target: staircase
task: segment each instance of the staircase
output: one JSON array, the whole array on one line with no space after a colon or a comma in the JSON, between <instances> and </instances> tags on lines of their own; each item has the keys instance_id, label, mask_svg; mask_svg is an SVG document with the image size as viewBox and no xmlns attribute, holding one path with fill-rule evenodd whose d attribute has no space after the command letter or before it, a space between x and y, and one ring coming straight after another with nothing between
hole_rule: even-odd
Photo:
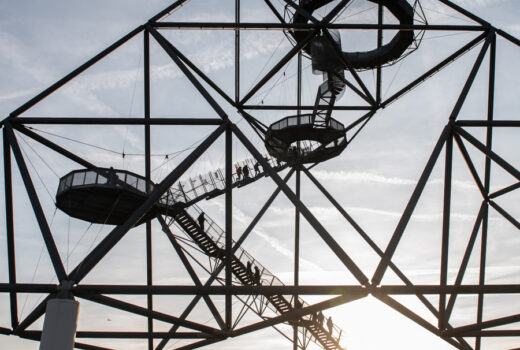
<instances>
[{"instance_id":1,"label":"staircase","mask_svg":"<svg viewBox=\"0 0 520 350\"><path fill-rule=\"evenodd\" d=\"M197 221L188 211L192 211L195 215L203 213L198 206L194 205L189 208L178 210L170 223L174 223L209 257L214 260L222 261L225 256L224 242L225 236L223 230L204 213L204 230L202 230ZM245 285L284 285L279 279L262 266L249 254L240 247L231 260L232 272L235 278L234 283ZM331 333L313 317L308 315L290 322L291 325L297 325L301 336L316 343L326 350L343 350L339 343L342 331L334 326ZM293 310L294 301L292 296L289 300L281 295L258 296L263 299L263 304L278 314L283 314ZM296 302L303 307L307 304L301 299ZM256 311L260 317L267 318L261 310ZM258 270L256 276L252 269L253 264Z\"/></svg>"},{"instance_id":2,"label":"staircase","mask_svg":"<svg viewBox=\"0 0 520 350\"><path fill-rule=\"evenodd\" d=\"M317 92L313 114L314 125L320 125L323 127L327 127L331 117L332 109L336 100L340 98L345 88L345 84L342 78L344 74L343 70L336 72L328 72L324 74L327 78L320 86ZM319 108L324 105L328 108L323 109Z\"/></svg>"}]
</instances>

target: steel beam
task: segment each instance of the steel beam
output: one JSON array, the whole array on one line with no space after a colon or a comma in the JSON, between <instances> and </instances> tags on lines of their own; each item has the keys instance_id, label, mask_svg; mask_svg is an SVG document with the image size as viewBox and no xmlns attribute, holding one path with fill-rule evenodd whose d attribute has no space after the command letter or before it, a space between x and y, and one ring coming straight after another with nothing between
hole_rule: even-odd
<instances>
[{"instance_id":1,"label":"steel beam","mask_svg":"<svg viewBox=\"0 0 520 350\"><path fill-rule=\"evenodd\" d=\"M448 270L450 221L451 215L451 197L453 150L453 134L451 129L446 141L445 154L445 165L443 203L442 228L441 247L440 282L441 288L447 286ZM439 296L439 307L438 328L442 330L446 329L448 319L446 316L446 294L442 292Z\"/></svg>"},{"instance_id":2,"label":"steel beam","mask_svg":"<svg viewBox=\"0 0 520 350\"><path fill-rule=\"evenodd\" d=\"M47 221L29 172L10 123L5 123L5 134L7 137L18 165L19 170L21 175L32 207L36 218L44 241L58 280L61 282L67 279L67 275L63 264Z\"/></svg>"},{"instance_id":3,"label":"steel beam","mask_svg":"<svg viewBox=\"0 0 520 350\"><path fill-rule=\"evenodd\" d=\"M147 126L154 125L219 125L223 123L223 119L213 118L151 118L148 112L148 118L134 117L127 118L121 117L97 117L93 118L77 117L19 117L12 120L13 126L16 124L28 124L59 125L143 125Z\"/></svg>"},{"instance_id":4,"label":"steel beam","mask_svg":"<svg viewBox=\"0 0 520 350\"><path fill-rule=\"evenodd\" d=\"M144 96L144 120L149 122L151 113L150 79L150 51L149 34L148 30L144 30L143 35L143 70L144 82L143 86ZM153 285L153 262L152 239L152 228L151 221L149 220L145 223L146 237L146 246L145 250L146 258L146 274L147 286ZM147 183L146 193L150 193L151 189L149 184L151 184L151 145L150 124L144 124L144 131L145 155L145 176ZM147 295L147 307L149 311L153 311L153 295L149 292ZM153 334L153 318L148 317L147 322L147 329L149 334ZM153 336L148 336L148 350L153 350Z\"/></svg>"},{"instance_id":5,"label":"steel beam","mask_svg":"<svg viewBox=\"0 0 520 350\"><path fill-rule=\"evenodd\" d=\"M4 169L4 188L5 192L4 196L5 202L7 254L8 266L8 276L9 284L16 284L16 269L15 248L13 202L12 172L11 157L11 150L6 129L4 129L3 134ZM18 325L18 307L16 291L12 290L10 292L10 308L11 326L14 330Z\"/></svg>"},{"instance_id":6,"label":"steel beam","mask_svg":"<svg viewBox=\"0 0 520 350\"><path fill-rule=\"evenodd\" d=\"M184 327L196 330L211 335L216 335L220 334L220 331L214 328L201 324L190 321L180 319L180 318L155 311L150 311L146 308L141 307L133 304L116 299L101 295L91 294L84 294L80 292L77 292L77 296L84 299L104 305L139 315L146 317L152 317L152 318L166 323L177 324Z\"/></svg>"},{"instance_id":7,"label":"steel beam","mask_svg":"<svg viewBox=\"0 0 520 350\"><path fill-rule=\"evenodd\" d=\"M168 332L157 332L149 333L151 332L109 331L76 331L76 338L104 339L108 338L113 339L145 339L150 338L155 339L164 337ZM179 332L175 334L177 339L198 339L212 337L206 333L194 332ZM23 336L34 337L35 340L41 337L41 331L29 330L31 331L25 331L20 335Z\"/></svg>"},{"instance_id":8,"label":"steel beam","mask_svg":"<svg viewBox=\"0 0 520 350\"><path fill-rule=\"evenodd\" d=\"M488 30L490 27L479 25L435 25L429 24L425 25L419 24L410 25L394 24L349 23L323 23L318 21L318 23L260 22L255 22L249 23L243 22L239 23L231 22L177 22L165 21L153 23L154 27L159 29L212 30L289 30L310 31L324 28L328 29L347 30L386 30L390 31L397 30L420 31L454 31L479 32ZM513 40L519 40L508 34L502 31L507 39L517 43Z\"/></svg>"}]
</instances>

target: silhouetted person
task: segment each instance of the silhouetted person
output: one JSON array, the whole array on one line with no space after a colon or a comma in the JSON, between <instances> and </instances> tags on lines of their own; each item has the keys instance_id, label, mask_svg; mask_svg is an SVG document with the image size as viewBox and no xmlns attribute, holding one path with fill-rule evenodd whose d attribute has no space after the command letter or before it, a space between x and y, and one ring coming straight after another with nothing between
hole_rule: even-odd
<instances>
[{"instance_id":1,"label":"silhouetted person","mask_svg":"<svg viewBox=\"0 0 520 350\"><path fill-rule=\"evenodd\" d=\"M254 268L255 272L254 270L254 278L257 283L261 282L260 281L260 271L258 267L256 265Z\"/></svg>"},{"instance_id":2,"label":"silhouetted person","mask_svg":"<svg viewBox=\"0 0 520 350\"><path fill-rule=\"evenodd\" d=\"M205 221L204 212L201 212L198 217L197 219L199 226L201 230L202 231L204 232L205 231L204 228Z\"/></svg>"},{"instance_id":3,"label":"silhouetted person","mask_svg":"<svg viewBox=\"0 0 520 350\"><path fill-rule=\"evenodd\" d=\"M250 261L248 261L247 264L247 269L246 267L248 275L251 277L253 276L252 267L252 265Z\"/></svg>"},{"instance_id":4,"label":"silhouetted person","mask_svg":"<svg viewBox=\"0 0 520 350\"><path fill-rule=\"evenodd\" d=\"M110 167L108 177L108 182L111 184L115 184L116 176L115 171L113 167Z\"/></svg>"},{"instance_id":5,"label":"silhouetted person","mask_svg":"<svg viewBox=\"0 0 520 350\"><path fill-rule=\"evenodd\" d=\"M236 172L238 180L240 180L242 175L242 169L239 165L236 169Z\"/></svg>"},{"instance_id":6,"label":"silhouetted person","mask_svg":"<svg viewBox=\"0 0 520 350\"><path fill-rule=\"evenodd\" d=\"M330 334L332 334L333 327L333 323L331 317L329 316L327 320L327 326Z\"/></svg>"},{"instance_id":7,"label":"silhouetted person","mask_svg":"<svg viewBox=\"0 0 520 350\"><path fill-rule=\"evenodd\" d=\"M260 166L259 162L256 162L254 166L255 174L256 177L260 172L259 167Z\"/></svg>"},{"instance_id":8,"label":"silhouetted person","mask_svg":"<svg viewBox=\"0 0 520 350\"><path fill-rule=\"evenodd\" d=\"M319 324L323 326L324 318L324 316L322 312L320 311L317 315L317 319Z\"/></svg>"},{"instance_id":9,"label":"silhouetted person","mask_svg":"<svg viewBox=\"0 0 520 350\"><path fill-rule=\"evenodd\" d=\"M244 176L244 178L249 178L249 167L246 165L244 165L242 169Z\"/></svg>"}]
</instances>

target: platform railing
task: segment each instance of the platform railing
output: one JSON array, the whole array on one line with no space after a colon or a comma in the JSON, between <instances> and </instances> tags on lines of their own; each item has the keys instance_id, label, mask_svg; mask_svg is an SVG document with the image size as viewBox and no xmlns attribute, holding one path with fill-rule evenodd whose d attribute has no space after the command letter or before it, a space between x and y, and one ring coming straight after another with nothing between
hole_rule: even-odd
<instances>
[{"instance_id":1,"label":"platform railing","mask_svg":"<svg viewBox=\"0 0 520 350\"><path fill-rule=\"evenodd\" d=\"M196 176L192 176L186 179L182 179L170 188L169 193L166 194L161 201L162 204L170 206L177 202L182 202L187 203L195 200L201 197L209 197L216 195L225 191L226 182L225 177L225 169L219 168ZM233 164L232 181L233 187L259 178L266 174L260 165L254 158L247 158L242 160L238 161ZM282 169L286 164L275 159L268 155L264 155L265 160L274 168ZM240 174L237 172L240 167ZM247 167L247 171L243 170Z\"/></svg>"},{"instance_id":2,"label":"platform railing","mask_svg":"<svg viewBox=\"0 0 520 350\"><path fill-rule=\"evenodd\" d=\"M96 184L97 185L103 185L121 187L126 187L146 194L147 182L151 189L153 189L153 183L149 181L149 182L143 177L127 171L108 168L99 168L95 169L83 169L73 171L61 178L58 188L58 195L71 188Z\"/></svg>"}]
</instances>

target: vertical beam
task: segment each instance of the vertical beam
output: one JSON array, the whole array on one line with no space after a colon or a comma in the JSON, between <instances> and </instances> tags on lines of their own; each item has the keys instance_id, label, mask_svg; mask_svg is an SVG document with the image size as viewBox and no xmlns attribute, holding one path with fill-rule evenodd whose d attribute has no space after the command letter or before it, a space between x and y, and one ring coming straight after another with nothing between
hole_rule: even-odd
<instances>
[{"instance_id":1,"label":"vertical beam","mask_svg":"<svg viewBox=\"0 0 520 350\"><path fill-rule=\"evenodd\" d=\"M479 274L479 286L483 286L485 283L486 262L487 242L488 224L488 220L489 206L486 205L484 211L483 223L481 239L480 269ZM479 292L478 296L477 309L477 323L481 323L483 320L484 294L485 293ZM481 336L475 338L475 350L481 350Z\"/></svg>"},{"instance_id":2,"label":"vertical beam","mask_svg":"<svg viewBox=\"0 0 520 350\"><path fill-rule=\"evenodd\" d=\"M451 126L448 124L443 130L426 165L407 205L396 228L381 260L372 278L372 283L377 286L381 281L385 272L389 265L391 259L397 248L397 246L406 228L420 197L428 179L431 173L450 132Z\"/></svg>"},{"instance_id":3,"label":"vertical beam","mask_svg":"<svg viewBox=\"0 0 520 350\"><path fill-rule=\"evenodd\" d=\"M495 79L496 57L496 33L493 31L491 35L489 71L488 100L487 120L491 122L494 118L494 101ZM479 280L479 285L482 287L485 283L486 262L487 246L488 224L489 220L489 206L485 205L482 227L481 248ZM485 157L484 191L486 196L489 196L491 171L491 160L489 157ZM484 297L484 293L479 293L477 305L477 323L481 323L483 319ZM486 147L490 152L492 148L492 142L493 130L491 126L488 126L486 132ZM481 350L481 337L477 336L475 342L475 350Z\"/></svg>"},{"instance_id":4,"label":"vertical beam","mask_svg":"<svg viewBox=\"0 0 520 350\"><path fill-rule=\"evenodd\" d=\"M150 55L149 34L148 30L143 31L144 59L144 115L145 119L150 119ZM152 228L150 220L146 222L146 248L147 286L151 286L153 283L153 270L152 247ZM150 126L147 122L144 127L145 155L145 175L147 183L146 192L150 193L152 188L147 184L151 183L151 149ZM149 311L153 310L153 293L147 293L147 307ZM148 333L153 334L153 318L149 316L147 322ZM148 336L148 349L153 350L153 335Z\"/></svg>"},{"instance_id":5,"label":"vertical beam","mask_svg":"<svg viewBox=\"0 0 520 350\"><path fill-rule=\"evenodd\" d=\"M446 154L445 159L445 167L443 209L443 222L442 233L441 254L440 281L441 289L446 287L447 283L448 266L449 244L450 219L451 205L451 191L452 171L453 149L453 134L450 128L445 150ZM442 292L439 296L439 314L438 325L440 330L446 329L447 322L446 313L446 293Z\"/></svg>"},{"instance_id":6,"label":"vertical beam","mask_svg":"<svg viewBox=\"0 0 520 350\"><path fill-rule=\"evenodd\" d=\"M12 186L11 150L6 132L4 128L3 137L4 165L4 179L6 220L7 251L8 261L9 283L12 284L16 284L15 246L14 235L13 205ZM17 295L16 292L10 291L10 303L11 325L14 330L18 325Z\"/></svg>"},{"instance_id":7,"label":"vertical beam","mask_svg":"<svg viewBox=\"0 0 520 350\"><path fill-rule=\"evenodd\" d=\"M299 286L299 270L300 242L300 212L298 206L295 206L295 231L294 254L294 286ZM296 171L295 191L297 199L300 200L301 182L301 170L298 168ZM296 325L294 326L293 341L293 349L296 350L298 349L298 326ZM298 293L294 293L294 308L300 307L298 301L297 303L299 297Z\"/></svg>"},{"instance_id":8,"label":"vertical beam","mask_svg":"<svg viewBox=\"0 0 520 350\"><path fill-rule=\"evenodd\" d=\"M236 28L235 31L235 104L238 105L240 101L240 29ZM235 24L240 24L240 0L235 0Z\"/></svg>"},{"instance_id":9,"label":"vertical beam","mask_svg":"<svg viewBox=\"0 0 520 350\"><path fill-rule=\"evenodd\" d=\"M62 261L58 251L40 202L29 172L10 123L6 122L5 125L5 131L12 149L30 201L49 255L58 280L61 282L67 279L67 275Z\"/></svg>"},{"instance_id":10,"label":"vertical beam","mask_svg":"<svg viewBox=\"0 0 520 350\"><path fill-rule=\"evenodd\" d=\"M376 102L378 106L381 104L381 100L382 98L381 94L382 74L382 69L381 65L377 65L376 78ZM383 31L380 27L377 32L377 47L378 49L382 47L383 43ZM378 4L378 24L381 25L383 24L383 18L384 10L383 12L384 7L380 4Z\"/></svg>"},{"instance_id":11,"label":"vertical beam","mask_svg":"<svg viewBox=\"0 0 520 350\"><path fill-rule=\"evenodd\" d=\"M295 205L295 220L294 265L294 285L299 286L299 275L300 235L300 215L299 208ZM296 114L301 115L301 107L302 69L302 53L298 52L297 71L297 103L298 109ZM296 177L295 186L296 198L300 201L301 179L301 170L298 166L296 170ZM293 328L293 350L298 350L298 327L296 324ZM296 309L299 303L297 303L299 296L296 292L293 297L294 299L294 308ZM297 147L298 149L302 146L298 140ZM298 123L300 123L300 119L298 119Z\"/></svg>"},{"instance_id":12,"label":"vertical beam","mask_svg":"<svg viewBox=\"0 0 520 350\"><path fill-rule=\"evenodd\" d=\"M232 155L232 131L229 124L226 129L225 140L225 174L226 182L225 205L225 281L225 285L229 287L232 285L232 237ZM225 296L225 321L228 328L230 329L232 325L232 297L230 293Z\"/></svg>"}]
</instances>

